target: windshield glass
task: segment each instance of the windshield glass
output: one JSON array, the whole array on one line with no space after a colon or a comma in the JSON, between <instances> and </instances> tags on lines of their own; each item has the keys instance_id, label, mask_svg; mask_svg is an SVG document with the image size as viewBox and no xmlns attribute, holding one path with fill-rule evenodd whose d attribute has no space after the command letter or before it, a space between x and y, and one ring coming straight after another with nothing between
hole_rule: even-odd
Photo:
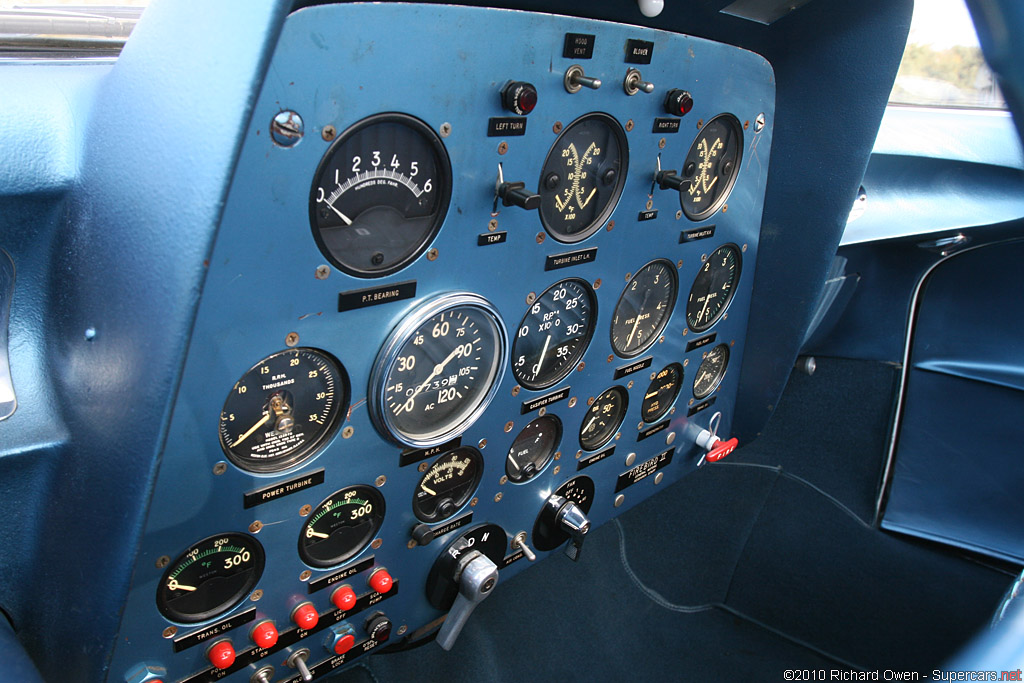
<instances>
[{"instance_id":1,"label":"windshield glass","mask_svg":"<svg viewBox=\"0 0 1024 683\"><path fill-rule=\"evenodd\" d=\"M108 0L0 0L0 57L26 57L111 56L119 53L141 14L147 0L121 0L116 6Z\"/></svg>"},{"instance_id":2,"label":"windshield glass","mask_svg":"<svg viewBox=\"0 0 1024 683\"><path fill-rule=\"evenodd\" d=\"M915 4L911 26L905 51L890 98L889 103L926 106L1006 109L1005 103L990 71L984 61L970 14L963 0L918 0Z\"/></svg>"}]
</instances>

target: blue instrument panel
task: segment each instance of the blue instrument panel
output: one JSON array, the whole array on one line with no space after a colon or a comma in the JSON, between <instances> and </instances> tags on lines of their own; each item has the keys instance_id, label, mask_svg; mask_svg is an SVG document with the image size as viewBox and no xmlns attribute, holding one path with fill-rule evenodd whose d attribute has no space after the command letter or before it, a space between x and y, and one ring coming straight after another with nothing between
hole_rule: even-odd
<instances>
[{"instance_id":1,"label":"blue instrument panel","mask_svg":"<svg viewBox=\"0 0 1024 683\"><path fill-rule=\"evenodd\" d=\"M623 25L532 13L440 6L353 4L302 9L285 23L243 144L211 260L111 668L113 678L149 668L172 680L246 680L269 664L275 681L299 675L285 663L302 648L317 676L385 643L428 634L445 612L432 570L447 547L468 530L495 554L502 579L530 566L511 541L520 533L541 558L563 546L533 539L544 504L556 489L585 497L591 524L599 525L696 469L704 453L694 440L719 412L718 435L728 437L743 358L770 148L775 89L771 66L754 53L687 36ZM339 510L368 522L336 563L311 550L306 541L335 533L316 525ZM465 485L441 506L417 501L430 466L460 444L474 472L464 476L458 455L441 464ZM168 582L191 594L186 575L229 597L211 610L169 607ZM589 333L560 346L542 333L528 362L524 328L556 320L587 326ZM470 331L444 358L415 339L447 336L445 325ZM224 427L249 389L264 398L240 408L259 418L249 430ZM279 639L262 649L254 626L272 621ZM330 598L342 584L351 586L356 604L339 608ZM415 359L427 369L405 388L394 388ZM243 579L213 573L224 561L246 565ZM326 648L346 634L351 624L353 649L341 656ZM324 371L333 378L301 395L306 380ZM291 376L271 359L293 360L305 375ZM375 192L405 204L373 209ZM526 441L548 447L547 457L532 459ZM450 42L423 31L426 26L446 26ZM558 304L559 281L577 304ZM447 400L466 404L440 416ZM263 451L245 442L265 438Z\"/></svg>"}]
</instances>

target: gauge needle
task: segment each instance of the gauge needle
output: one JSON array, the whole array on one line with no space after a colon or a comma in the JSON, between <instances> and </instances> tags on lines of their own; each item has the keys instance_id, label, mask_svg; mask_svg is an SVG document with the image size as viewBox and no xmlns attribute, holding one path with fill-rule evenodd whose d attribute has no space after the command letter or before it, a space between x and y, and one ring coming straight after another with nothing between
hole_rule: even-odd
<instances>
[{"instance_id":1,"label":"gauge needle","mask_svg":"<svg viewBox=\"0 0 1024 683\"><path fill-rule=\"evenodd\" d=\"M538 361L533 367L533 373L535 377L539 374L540 370L543 365L549 345L551 339L551 335L549 334L546 339L543 348L542 352Z\"/></svg>"},{"instance_id":2,"label":"gauge needle","mask_svg":"<svg viewBox=\"0 0 1024 683\"><path fill-rule=\"evenodd\" d=\"M322 533L314 531L311 528L308 532L309 535L314 537L323 538L329 538L329 535L327 534Z\"/></svg>"},{"instance_id":3,"label":"gauge needle","mask_svg":"<svg viewBox=\"0 0 1024 683\"><path fill-rule=\"evenodd\" d=\"M591 428L594 423L598 418L598 416L593 416L583 430L585 432L589 432Z\"/></svg>"},{"instance_id":4,"label":"gauge needle","mask_svg":"<svg viewBox=\"0 0 1024 683\"><path fill-rule=\"evenodd\" d=\"M706 310L711 297L708 295L705 299L705 303L700 313L697 317L698 323L702 319L704 314Z\"/></svg>"},{"instance_id":5,"label":"gauge needle","mask_svg":"<svg viewBox=\"0 0 1024 683\"><path fill-rule=\"evenodd\" d=\"M440 363L436 365L432 373L421 383L407 400L396 409L395 414L400 414L405 405L411 401L437 376L442 373L447 365L457 354L462 346L456 346L448 356Z\"/></svg>"},{"instance_id":6,"label":"gauge needle","mask_svg":"<svg viewBox=\"0 0 1024 683\"><path fill-rule=\"evenodd\" d=\"M353 223L349 218L335 207L329 202L325 202L329 208L330 208L344 221L347 226L351 226Z\"/></svg>"},{"instance_id":7,"label":"gauge needle","mask_svg":"<svg viewBox=\"0 0 1024 683\"><path fill-rule=\"evenodd\" d=\"M422 484L421 484L420 488L425 492L429 494L436 497L437 493L426 486Z\"/></svg>"},{"instance_id":8,"label":"gauge needle","mask_svg":"<svg viewBox=\"0 0 1024 683\"><path fill-rule=\"evenodd\" d=\"M270 412L264 414L263 418L254 425L246 432L238 438L235 442L230 445L230 448L234 448L244 441L270 419Z\"/></svg>"},{"instance_id":9,"label":"gauge needle","mask_svg":"<svg viewBox=\"0 0 1024 683\"><path fill-rule=\"evenodd\" d=\"M654 397L658 395L658 392L656 391L645 395L644 399Z\"/></svg>"},{"instance_id":10,"label":"gauge needle","mask_svg":"<svg viewBox=\"0 0 1024 683\"><path fill-rule=\"evenodd\" d=\"M192 586L181 584L176 583L174 587L175 590L195 591L198 589Z\"/></svg>"},{"instance_id":11,"label":"gauge needle","mask_svg":"<svg viewBox=\"0 0 1024 683\"><path fill-rule=\"evenodd\" d=\"M650 293L650 289L645 291L640 307L638 310L635 322L627 341L626 346L629 346L640 321L642 312L647 302Z\"/></svg>"}]
</instances>

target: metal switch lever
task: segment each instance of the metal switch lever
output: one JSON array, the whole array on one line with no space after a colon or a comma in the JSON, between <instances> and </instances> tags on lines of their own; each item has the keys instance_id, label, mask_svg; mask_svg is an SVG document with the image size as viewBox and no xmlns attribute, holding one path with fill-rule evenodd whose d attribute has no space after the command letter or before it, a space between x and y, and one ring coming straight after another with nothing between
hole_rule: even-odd
<instances>
[{"instance_id":1,"label":"metal switch lever","mask_svg":"<svg viewBox=\"0 0 1024 683\"><path fill-rule=\"evenodd\" d=\"M308 682L312 680L313 676L306 664L306 662L311 652L307 649L303 648L294 652L287 658L286 663L289 667L297 669L303 681Z\"/></svg>"},{"instance_id":2,"label":"metal switch lever","mask_svg":"<svg viewBox=\"0 0 1024 683\"><path fill-rule=\"evenodd\" d=\"M623 83L623 87L626 94L632 96L641 91L648 94L653 92L654 88L654 84L642 80L642 76L640 71L634 68L628 69Z\"/></svg>"},{"instance_id":3,"label":"metal switch lever","mask_svg":"<svg viewBox=\"0 0 1024 683\"><path fill-rule=\"evenodd\" d=\"M459 592L437 637L438 644L447 651L451 649L468 619L477 605L492 592L498 580L497 566L486 556L478 551L471 551L459 563L458 575L455 579L459 587Z\"/></svg>"},{"instance_id":4,"label":"metal switch lever","mask_svg":"<svg viewBox=\"0 0 1024 683\"><path fill-rule=\"evenodd\" d=\"M591 524L583 510L573 502L563 498L564 502L559 509L556 515L556 522L558 527L569 535L570 539L564 551L567 556L574 561L578 561L583 542L590 529Z\"/></svg>"},{"instance_id":5,"label":"metal switch lever","mask_svg":"<svg viewBox=\"0 0 1024 683\"><path fill-rule=\"evenodd\" d=\"M521 531L512 539L511 546L513 550L521 550L526 558L531 562L535 561L538 557L536 555L526 542L526 531Z\"/></svg>"},{"instance_id":6,"label":"metal switch lever","mask_svg":"<svg viewBox=\"0 0 1024 683\"><path fill-rule=\"evenodd\" d=\"M563 80L563 84L567 92L574 94L580 91L583 86L595 90L600 88L602 84L601 79L585 76L582 66L576 65L572 65L567 70Z\"/></svg>"}]
</instances>

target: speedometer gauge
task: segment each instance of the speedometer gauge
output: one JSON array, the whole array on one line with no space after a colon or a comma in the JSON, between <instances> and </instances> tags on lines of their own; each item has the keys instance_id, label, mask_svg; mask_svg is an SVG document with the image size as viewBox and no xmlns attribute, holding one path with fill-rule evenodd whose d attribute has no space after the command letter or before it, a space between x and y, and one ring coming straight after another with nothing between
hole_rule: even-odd
<instances>
[{"instance_id":1,"label":"speedometer gauge","mask_svg":"<svg viewBox=\"0 0 1024 683\"><path fill-rule=\"evenodd\" d=\"M411 314L393 331L378 356L371 379L371 415L379 431L398 442L413 447L424 448L440 444L462 433L484 410L496 392L506 355L506 339L503 325L494 307L484 299L471 293L451 293L427 302Z\"/></svg>"},{"instance_id":2,"label":"speedometer gauge","mask_svg":"<svg viewBox=\"0 0 1024 683\"><path fill-rule=\"evenodd\" d=\"M553 385L569 374L583 356L591 339L596 312L594 292L584 280L566 279L553 285L543 292L530 307L520 324L512 349L512 363L514 378L527 389L539 389Z\"/></svg>"},{"instance_id":3,"label":"speedometer gauge","mask_svg":"<svg viewBox=\"0 0 1024 683\"><path fill-rule=\"evenodd\" d=\"M706 123L694 141L684 161L682 175L689 183L680 189L680 199L681 207L688 218L697 222L709 217L724 204L734 185L739 172L743 141L740 122L730 114L719 114Z\"/></svg>"},{"instance_id":4,"label":"speedometer gauge","mask_svg":"<svg viewBox=\"0 0 1024 683\"><path fill-rule=\"evenodd\" d=\"M542 198L540 213L543 226L556 240L569 243L581 241L596 232L613 211L622 192L628 167L628 146L622 126L612 117L603 113L591 113L579 118L563 130L548 153L541 174L538 191Z\"/></svg>"},{"instance_id":5,"label":"speedometer gauge","mask_svg":"<svg viewBox=\"0 0 1024 683\"><path fill-rule=\"evenodd\" d=\"M451 191L451 170L448 155L440 139L424 122L405 114L389 113L372 116L357 123L341 134L324 156L316 172L310 195L310 219L317 244L326 257L348 274L360 277L378 277L397 271L419 256L437 233L448 209Z\"/></svg>"}]
</instances>

